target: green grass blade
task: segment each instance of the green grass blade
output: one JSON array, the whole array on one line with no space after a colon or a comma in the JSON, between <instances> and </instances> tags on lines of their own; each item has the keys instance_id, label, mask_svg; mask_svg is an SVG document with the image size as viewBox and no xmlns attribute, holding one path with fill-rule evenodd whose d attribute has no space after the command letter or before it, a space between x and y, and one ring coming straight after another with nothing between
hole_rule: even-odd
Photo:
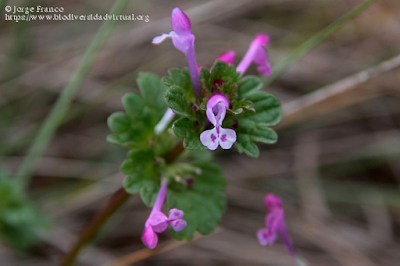
<instances>
[{"instance_id":1,"label":"green grass blade","mask_svg":"<svg viewBox=\"0 0 400 266\"><path fill-rule=\"evenodd\" d=\"M262 81L266 87L268 85L276 79L282 75L290 66L309 52L330 36L337 31L348 22L355 18L377 0L368 0L358 6L327 27L313 36L293 51L288 57L273 68L273 74L269 77L263 77Z\"/></svg>"},{"instance_id":2,"label":"green grass blade","mask_svg":"<svg viewBox=\"0 0 400 266\"><path fill-rule=\"evenodd\" d=\"M93 64L95 57L105 42L116 22L115 20L109 20L104 22L86 50L82 59L78 67L74 73L71 79L58 98L50 113L40 128L38 133L34 139L30 149L25 159L17 173L17 177L22 186L26 186L42 155L53 138L57 129L61 123L68 110L70 104ZM117 15L121 13L127 1L128 0L117 0L114 5L110 13Z\"/></svg>"}]
</instances>

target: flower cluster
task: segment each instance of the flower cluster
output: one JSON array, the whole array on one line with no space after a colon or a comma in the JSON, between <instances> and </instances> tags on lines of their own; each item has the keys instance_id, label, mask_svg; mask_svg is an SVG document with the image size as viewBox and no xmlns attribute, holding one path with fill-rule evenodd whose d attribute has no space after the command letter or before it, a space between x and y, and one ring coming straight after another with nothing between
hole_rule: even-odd
<instances>
[{"instance_id":1,"label":"flower cluster","mask_svg":"<svg viewBox=\"0 0 400 266\"><path fill-rule=\"evenodd\" d=\"M283 208L282 207L282 202L280 198L273 194L268 194L265 198L265 206L269 213L266 215L265 220L266 228L260 229L258 230L257 235L259 242L262 246L270 245L274 244L279 234L286 246L290 254L294 257L295 253L291 240L286 228Z\"/></svg>"},{"instance_id":2,"label":"flower cluster","mask_svg":"<svg viewBox=\"0 0 400 266\"><path fill-rule=\"evenodd\" d=\"M170 37L175 48L185 54L189 69L171 69L169 77L165 77L159 91L163 90L162 85L168 87L164 98L168 108L163 117L156 119L153 133L156 137L166 129L177 115L172 127L176 136L184 139L183 144L186 149L203 149L216 150L220 145L222 149L230 149L234 146L239 151L255 157L260 153L254 142L273 143L277 140L277 135L270 127L279 123L282 116L279 100L271 94L261 91L262 83L257 77L242 77L253 62L261 75L271 75L271 69L267 56L266 48L270 38L264 34L257 34L241 62L235 67L235 51L228 51L219 55L214 65L208 69L197 65L194 46L195 36L191 33L191 21L178 7L172 10L172 31L155 37L152 42L158 45ZM170 225L173 231L180 232L178 239L191 239L195 230L203 234L212 232L221 217L225 202L221 192L226 185L218 167L209 162L201 166L202 171L196 173L195 189L192 185L171 192L168 198L168 205L170 209L168 216L161 211L167 194L168 180L178 182L182 175L175 173L172 168L185 167L176 165L164 172L155 172L154 161L155 152L139 151L131 152L130 156L143 162L139 170L150 176L162 176L161 185L151 213L145 223L142 241L149 248L154 249L158 242L158 233L164 232ZM279 198L273 195L267 195L266 203L269 213L266 218L266 228L260 229L257 235L261 245L273 244L279 233L293 255L294 253L284 222L284 213ZM134 193L138 192L137 184L143 187L140 191L142 197L149 205L151 197L147 197L146 179L130 169L137 169L133 159L129 159L123 168L129 176L125 186ZM136 135L131 126L120 127L131 118L118 114L109 122L117 134L112 140L116 142L131 145L128 137ZM127 111L142 109L136 106L162 107L154 105L150 96L156 95L141 89L146 105L142 103L140 97L132 95L126 98ZM194 211L198 206L199 198L204 206L209 206L213 219L205 218L201 211ZM186 227L188 221L191 230L182 230ZM184 205L180 197L187 197ZM191 187L191 193L185 193L187 188ZM184 221L184 212L178 208L184 209L187 214ZM148 110L160 110L155 107ZM214 193L214 197L209 197L210 193ZM131 117L137 117L135 112ZM213 181L208 181L212 175ZM157 192L150 190L149 194ZM173 199L179 195L179 200Z\"/></svg>"},{"instance_id":3,"label":"flower cluster","mask_svg":"<svg viewBox=\"0 0 400 266\"><path fill-rule=\"evenodd\" d=\"M194 42L195 38L191 31L191 23L187 15L178 8L172 10L172 27L173 31L161 35L154 38L152 42L155 44L159 44L168 38L171 38L175 48L184 53L187 59L192 87L195 95L198 99L202 100L202 89L200 83L199 72L201 72L201 66L198 66L195 55ZM221 128L226 115L226 111L231 106L227 95L220 91L218 91L208 99L206 104L207 108L206 113L208 120L215 128L206 130L201 133L200 138L201 144L211 150L215 150L220 146L224 149L230 149L237 140L235 129ZM242 75L246 72L251 63L255 63L259 72L263 75L271 75L271 69L265 48L269 41L269 37L264 34L258 34L253 41L244 57L235 70ZM233 65L235 61L235 51L228 51L220 55L216 60L224 62L229 65ZM168 122L172 121L173 116L169 110L168 118Z\"/></svg>"}]
</instances>

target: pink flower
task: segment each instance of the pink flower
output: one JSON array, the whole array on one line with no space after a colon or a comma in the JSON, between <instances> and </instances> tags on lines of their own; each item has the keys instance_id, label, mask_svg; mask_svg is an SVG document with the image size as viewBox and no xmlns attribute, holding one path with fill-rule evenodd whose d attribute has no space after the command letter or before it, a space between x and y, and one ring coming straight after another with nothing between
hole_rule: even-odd
<instances>
[{"instance_id":1,"label":"pink flower","mask_svg":"<svg viewBox=\"0 0 400 266\"><path fill-rule=\"evenodd\" d=\"M264 75L271 75L271 69L270 65L268 61L267 54L265 47L269 42L269 37L265 34L258 34L255 38L251 44L249 49L244 57L240 63L237 67L237 71L243 73L247 70L250 64L254 62L257 66L257 70Z\"/></svg>"},{"instance_id":2,"label":"pink flower","mask_svg":"<svg viewBox=\"0 0 400 266\"><path fill-rule=\"evenodd\" d=\"M217 60L222 61L229 65L233 65L235 61L235 52L232 50L225 52L221 54L217 57Z\"/></svg>"},{"instance_id":3,"label":"pink flower","mask_svg":"<svg viewBox=\"0 0 400 266\"><path fill-rule=\"evenodd\" d=\"M295 258L295 252L289 235L286 228L284 217L284 212L282 207L282 203L280 198L273 194L268 194L265 198L265 206L269 212L266 216L265 220L266 228L259 229L257 233L257 237L259 242L262 246L271 245L276 241L278 234L279 234L286 246L290 254Z\"/></svg>"},{"instance_id":4,"label":"pink flower","mask_svg":"<svg viewBox=\"0 0 400 266\"><path fill-rule=\"evenodd\" d=\"M200 136L200 139L203 145L207 147L208 149L213 150L217 149L219 145L224 149L230 149L236 141L236 132L231 129L226 129L222 128L222 124L226 114L226 109L229 108L229 101L225 96L220 94L216 94L209 99L207 103L207 108L206 113L209 121L214 125L213 129L202 132Z\"/></svg>"},{"instance_id":5,"label":"pink flower","mask_svg":"<svg viewBox=\"0 0 400 266\"><path fill-rule=\"evenodd\" d=\"M161 35L153 38L152 44L159 44L168 38L171 38L175 48L184 53L186 56L189 68L193 89L196 96L200 98L201 90L200 83L197 68L197 64L194 47L195 36L191 32L191 23L188 17L183 11L178 8L174 8L172 12L171 18L171 22L173 31L169 33L164 33Z\"/></svg>"},{"instance_id":6,"label":"pink flower","mask_svg":"<svg viewBox=\"0 0 400 266\"><path fill-rule=\"evenodd\" d=\"M156 201L154 205L151 213L149 217L145 223L145 227L144 231L142 235L142 241L147 247L151 249L155 248L158 242L158 237L156 233L163 233L167 228L170 223L174 231L178 232L183 230L187 225L186 221L182 219L184 215L183 211L176 209L170 209L168 218L161 210L162 206L164 202L167 191L167 187L168 181L163 178L161 185Z\"/></svg>"}]
</instances>

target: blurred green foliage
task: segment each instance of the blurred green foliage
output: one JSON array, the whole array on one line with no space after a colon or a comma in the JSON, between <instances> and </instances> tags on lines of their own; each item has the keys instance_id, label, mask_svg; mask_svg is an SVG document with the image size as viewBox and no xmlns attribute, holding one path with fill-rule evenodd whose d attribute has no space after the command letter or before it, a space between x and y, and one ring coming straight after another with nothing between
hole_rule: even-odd
<instances>
[{"instance_id":1,"label":"blurred green foliage","mask_svg":"<svg viewBox=\"0 0 400 266\"><path fill-rule=\"evenodd\" d=\"M14 248L23 251L27 251L33 244L38 243L40 231L46 227L47 223L43 216L39 214L33 205L24 195L19 184L15 179L8 177L5 173L0 171L0 233L3 240L8 244Z\"/></svg>"}]
</instances>

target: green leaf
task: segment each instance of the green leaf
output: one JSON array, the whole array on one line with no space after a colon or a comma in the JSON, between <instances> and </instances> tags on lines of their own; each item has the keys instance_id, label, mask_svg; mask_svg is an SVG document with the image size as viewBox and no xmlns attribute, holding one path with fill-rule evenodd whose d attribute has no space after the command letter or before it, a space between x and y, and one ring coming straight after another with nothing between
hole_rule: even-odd
<instances>
[{"instance_id":1,"label":"green leaf","mask_svg":"<svg viewBox=\"0 0 400 266\"><path fill-rule=\"evenodd\" d=\"M209 69L202 67L199 76L202 87L203 88L211 88L212 86L211 74L209 70Z\"/></svg>"},{"instance_id":2,"label":"green leaf","mask_svg":"<svg viewBox=\"0 0 400 266\"><path fill-rule=\"evenodd\" d=\"M169 76L163 78L163 83L168 87L178 87L182 89L190 99L193 95L193 90L190 77L189 71L187 68L181 69L174 68L170 70L169 71Z\"/></svg>"},{"instance_id":3,"label":"green leaf","mask_svg":"<svg viewBox=\"0 0 400 266\"><path fill-rule=\"evenodd\" d=\"M116 134L108 136L107 140L111 142L125 147L138 148L147 146L149 141L154 137L154 127L160 120L167 107L165 103L164 98L166 87L162 85L160 80L156 75L148 73L140 73L137 82L143 97L133 93L128 93L122 98L122 102L127 114L119 112L112 114L107 120L109 128Z\"/></svg>"},{"instance_id":4,"label":"green leaf","mask_svg":"<svg viewBox=\"0 0 400 266\"><path fill-rule=\"evenodd\" d=\"M238 87L237 94L238 99L243 99L247 94L260 90L263 86L263 85L258 77L254 76L247 76L243 78Z\"/></svg>"},{"instance_id":5,"label":"green leaf","mask_svg":"<svg viewBox=\"0 0 400 266\"><path fill-rule=\"evenodd\" d=\"M144 178L142 175L133 173L129 176L125 177L124 181L123 182L123 186L128 193L133 194L139 193L140 189L141 189Z\"/></svg>"},{"instance_id":6,"label":"green leaf","mask_svg":"<svg viewBox=\"0 0 400 266\"><path fill-rule=\"evenodd\" d=\"M132 118L133 119L140 119L142 112L145 107L145 102L142 97L134 93L128 93L122 97L122 102L125 110L128 116Z\"/></svg>"},{"instance_id":7,"label":"green leaf","mask_svg":"<svg viewBox=\"0 0 400 266\"><path fill-rule=\"evenodd\" d=\"M283 115L281 105L279 99L274 96L274 95L260 91L257 91L247 95L246 99L253 103L252 109L253 108L255 109L255 113L251 112L251 113L244 114L241 120L248 119L255 121L260 126L275 126L280 123Z\"/></svg>"},{"instance_id":8,"label":"green leaf","mask_svg":"<svg viewBox=\"0 0 400 266\"><path fill-rule=\"evenodd\" d=\"M205 149L205 147L201 142L199 133L200 129L199 123L195 123L197 122L189 119L185 117L186 118L182 118L175 121L172 127L176 136L184 139L184 147L187 149Z\"/></svg>"},{"instance_id":9,"label":"green leaf","mask_svg":"<svg viewBox=\"0 0 400 266\"><path fill-rule=\"evenodd\" d=\"M270 128L257 126L258 127L246 127L243 126L239 127L237 131L236 131L238 135L245 135L249 137L250 141L257 142L259 142L269 144L273 144L277 142L278 137L275 131L271 129Z\"/></svg>"},{"instance_id":10,"label":"green leaf","mask_svg":"<svg viewBox=\"0 0 400 266\"><path fill-rule=\"evenodd\" d=\"M259 150L257 146L254 142L259 142L269 144L273 144L277 142L278 137L275 131L271 129L266 127L256 126L253 123L253 126L250 125L251 123L247 125L239 125L239 127L236 131L237 135L237 140L235 144L236 149L241 153L245 153L253 157L259 157Z\"/></svg>"},{"instance_id":11,"label":"green leaf","mask_svg":"<svg viewBox=\"0 0 400 266\"><path fill-rule=\"evenodd\" d=\"M194 95L189 72L187 68L183 69L172 69L168 72L170 76L163 78L163 81L166 86L169 87L165 97L168 107L172 109L176 114L187 117L194 117L194 112L190 105L194 102Z\"/></svg>"},{"instance_id":12,"label":"green leaf","mask_svg":"<svg viewBox=\"0 0 400 266\"><path fill-rule=\"evenodd\" d=\"M220 221L226 205L226 201L223 192L226 186L225 178L223 177L221 168L216 164L208 161L207 161L193 163L193 165L201 169L201 173L195 176L193 185L189 188L185 190L177 190L169 189L167 200L168 209L177 208L183 210L185 214L184 217L187 223L187 227L181 232L175 232L171 230L172 235L177 239L180 240L184 239L191 240L196 231L204 235L212 233Z\"/></svg>"},{"instance_id":13,"label":"green leaf","mask_svg":"<svg viewBox=\"0 0 400 266\"><path fill-rule=\"evenodd\" d=\"M107 122L110 129L116 133L123 133L129 131L131 123L130 119L129 118L126 114L119 112L115 112L117 113L113 113L108 119Z\"/></svg>"},{"instance_id":14,"label":"green leaf","mask_svg":"<svg viewBox=\"0 0 400 266\"><path fill-rule=\"evenodd\" d=\"M121 166L121 170L124 174L128 175L136 173L138 173L142 175L149 176L151 177L154 173L155 168L154 164L155 160L155 155L153 150L151 149L140 149L136 150L131 150L128 155L128 159L124 161L122 165Z\"/></svg>"},{"instance_id":15,"label":"green leaf","mask_svg":"<svg viewBox=\"0 0 400 266\"><path fill-rule=\"evenodd\" d=\"M240 74L239 72L236 72L236 67L233 65L229 65L224 62L221 61L217 61L214 65L211 74L211 79L212 81L218 79L222 80L226 83L231 83L236 84L239 82Z\"/></svg>"},{"instance_id":16,"label":"green leaf","mask_svg":"<svg viewBox=\"0 0 400 266\"><path fill-rule=\"evenodd\" d=\"M163 99L167 88L162 84L159 77L151 73L140 73L137 82L139 88L143 97L146 102L146 105L152 108L156 109L157 112L162 112L162 109L165 109L165 103Z\"/></svg>"},{"instance_id":17,"label":"green leaf","mask_svg":"<svg viewBox=\"0 0 400 266\"><path fill-rule=\"evenodd\" d=\"M235 142L235 146L237 150L241 153L245 153L250 156L253 157L257 158L259 155L259 150L256 144L252 142L250 137L246 135L238 135L237 137L237 141Z\"/></svg>"},{"instance_id":18,"label":"green leaf","mask_svg":"<svg viewBox=\"0 0 400 266\"><path fill-rule=\"evenodd\" d=\"M171 87L167 92L165 97L168 107L172 109L175 113L182 116L186 116L188 117L192 115L192 113L189 107L189 105L186 98L185 93L183 89L179 87Z\"/></svg>"},{"instance_id":19,"label":"green leaf","mask_svg":"<svg viewBox=\"0 0 400 266\"><path fill-rule=\"evenodd\" d=\"M278 136L273 130L267 127L276 125L282 120L282 110L279 100L274 95L258 90L261 86L259 81L255 78L251 77L242 82L240 90L241 96L243 97L237 105L245 105L246 101L252 103L251 107L254 111L248 111L236 116L230 116L224 123L225 126L235 129L237 136L235 147L240 153L245 153L253 157L259 157L259 150L255 142L258 142L270 144L276 143ZM247 109L249 104L247 104Z\"/></svg>"},{"instance_id":20,"label":"green leaf","mask_svg":"<svg viewBox=\"0 0 400 266\"><path fill-rule=\"evenodd\" d=\"M139 150L134 150L130 151L128 155L128 159L124 161L121 167L121 171L128 176L123 180L123 186L129 194L133 194L140 193L142 200L146 205L150 206L155 198L159 188L159 179L157 175L157 167L155 164L155 155L153 149L141 149Z\"/></svg>"},{"instance_id":21,"label":"green leaf","mask_svg":"<svg viewBox=\"0 0 400 266\"><path fill-rule=\"evenodd\" d=\"M157 197L158 192L160 188L159 181L160 180L152 179L145 179L141 184L140 192L140 196L144 204L148 206L149 207L153 205Z\"/></svg>"}]
</instances>

